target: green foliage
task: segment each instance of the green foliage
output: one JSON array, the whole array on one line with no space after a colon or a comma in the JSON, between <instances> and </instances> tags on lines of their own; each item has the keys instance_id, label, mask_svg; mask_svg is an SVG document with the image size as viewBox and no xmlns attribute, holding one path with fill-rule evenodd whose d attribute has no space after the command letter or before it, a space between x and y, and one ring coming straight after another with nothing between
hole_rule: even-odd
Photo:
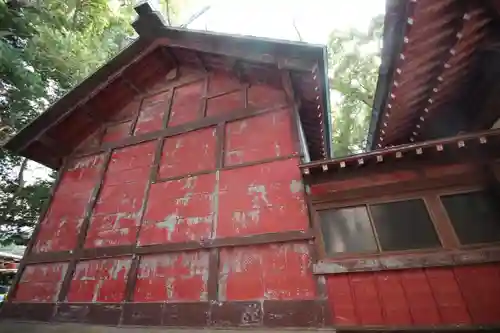
<instances>
[{"instance_id":1,"label":"green foliage","mask_svg":"<svg viewBox=\"0 0 500 333\"><path fill-rule=\"evenodd\" d=\"M59 97L94 71L128 43L128 38L133 32L130 25L133 13L132 4L111 6L112 1L104 0L76 0L12 1L0 0L0 144L4 142L38 115ZM30 184L24 180L24 173L28 165L25 160L2 150L0 156L0 243L25 243L31 232L41 207L49 194L50 181L38 181Z\"/></svg>"},{"instance_id":2,"label":"green foliage","mask_svg":"<svg viewBox=\"0 0 500 333\"><path fill-rule=\"evenodd\" d=\"M371 116L371 109L378 76L378 70L380 63L380 47L382 34L383 16L373 18L369 31L365 34L355 30L332 32L329 39L328 48L329 57L328 61L330 86L332 99L332 109L333 129L332 142L335 157L345 156L361 152L365 149L365 142Z\"/></svg>"}]
</instances>

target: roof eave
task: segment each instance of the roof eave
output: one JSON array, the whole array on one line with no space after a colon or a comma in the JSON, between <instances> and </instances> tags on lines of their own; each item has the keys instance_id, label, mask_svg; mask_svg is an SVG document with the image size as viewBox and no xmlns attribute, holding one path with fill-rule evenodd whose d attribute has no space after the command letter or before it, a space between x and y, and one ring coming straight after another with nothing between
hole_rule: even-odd
<instances>
[{"instance_id":1,"label":"roof eave","mask_svg":"<svg viewBox=\"0 0 500 333\"><path fill-rule=\"evenodd\" d=\"M383 40L383 45L381 59L381 63L372 108L370 124L367 138L366 151L376 149L375 135L379 132L382 114L386 107L388 97L396 68L397 60L403 48L408 16L409 16L410 0L387 0L386 5L386 11L384 23Z\"/></svg>"}]
</instances>

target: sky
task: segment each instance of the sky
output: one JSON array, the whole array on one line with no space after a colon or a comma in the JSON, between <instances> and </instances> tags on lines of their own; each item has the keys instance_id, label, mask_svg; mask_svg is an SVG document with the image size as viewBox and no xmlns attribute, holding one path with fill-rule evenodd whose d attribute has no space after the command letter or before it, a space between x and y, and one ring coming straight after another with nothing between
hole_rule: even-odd
<instances>
[{"instance_id":1,"label":"sky","mask_svg":"<svg viewBox=\"0 0 500 333\"><path fill-rule=\"evenodd\" d=\"M365 32L369 26L371 18L385 12L385 0L244 0L177 0L177 3L182 3L182 7L178 9L176 23L181 24L188 21L193 14L198 12L208 4L211 8L191 23L188 29L206 30L218 32L298 41L299 37L293 25L294 22L304 42L319 44L326 44L331 30L345 30L353 28ZM37 179L46 179L48 174L47 169L38 163L31 162L25 175L28 182L33 182ZM148 0L151 4L159 9L158 0Z\"/></svg>"},{"instance_id":2,"label":"sky","mask_svg":"<svg viewBox=\"0 0 500 333\"><path fill-rule=\"evenodd\" d=\"M178 23L187 22L190 16L208 4L211 8L187 27L195 29L263 37L292 40L300 40L293 26L294 20L304 42L319 44L326 44L330 32L335 29L344 29L355 28L359 30L367 30L372 17L385 12L385 0L250 0L190 0L186 1L177 1L186 7L179 10ZM159 0L149 1L155 6Z\"/></svg>"}]
</instances>

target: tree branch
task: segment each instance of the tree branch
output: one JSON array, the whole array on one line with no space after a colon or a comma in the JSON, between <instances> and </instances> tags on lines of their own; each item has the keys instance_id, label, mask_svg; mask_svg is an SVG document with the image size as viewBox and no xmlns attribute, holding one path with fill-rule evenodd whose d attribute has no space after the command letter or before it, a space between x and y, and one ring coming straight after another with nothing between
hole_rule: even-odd
<instances>
[{"instance_id":1,"label":"tree branch","mask_svg":"<svg viewBox=\"0 0 500 333\"><path fill-rule=\"evenodd\" d=\"M300 42L301 41L302 43L303 39L297 26L296 27L295 17L292 21L293 26L298 36Z\"/></svg>"}]
</instances>

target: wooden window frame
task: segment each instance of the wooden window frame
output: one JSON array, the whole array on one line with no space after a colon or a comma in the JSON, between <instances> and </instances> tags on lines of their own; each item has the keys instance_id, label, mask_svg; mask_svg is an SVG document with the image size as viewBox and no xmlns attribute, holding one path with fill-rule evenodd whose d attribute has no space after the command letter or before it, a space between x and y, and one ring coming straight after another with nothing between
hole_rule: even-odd
<instances>
[{"instance_id":1,"label":"wooden window frame","mask_svg":"<svg viewBox=\"0 0 500 333\"><path fill-rule=\"evenodd\" d=\"M370 197L352 200L338 201L323 201L316 203L312 202L312 224L316 238L316 244L318 256L318 260L314 268L314 274L328 274L343 273L353 271L369 271L423 267L449 266L472 263L500 261L500 242L494 242L466 245L461 244L448 214L441 200L441 196L479 192L485 190L485 186L476 183L476 185L456 186L445 188L430 189L408 193L397 193L385 195L381 197ZM416 199L423 201L437 236L442 247L404 250L400 251L381 251L379 242L370 209L367 209L371 224L379 251L375 252L339 253L333 256L326 253L319 212L323 210L345 208L397 202ZM384 260L395 260L401 260L402 265L395 265L391 268L383 264Z\"/></svg>"}]
</instances>

